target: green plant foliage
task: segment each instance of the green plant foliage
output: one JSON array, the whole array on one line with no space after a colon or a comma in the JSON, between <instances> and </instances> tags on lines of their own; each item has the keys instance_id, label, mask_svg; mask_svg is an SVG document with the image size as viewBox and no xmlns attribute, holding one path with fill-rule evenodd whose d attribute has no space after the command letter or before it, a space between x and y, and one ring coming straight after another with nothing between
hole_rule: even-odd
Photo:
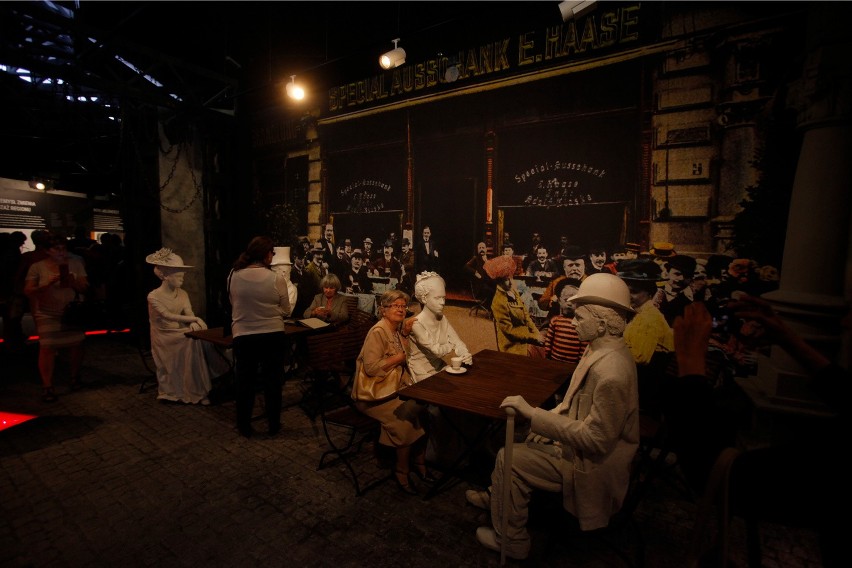
<instances>
[{"instance_id":1,"label":"green plant foliage","mask_svg":"<svg viewBox=\"0 0 852 568\"><path fill-rule=\"evenodd\" d=\"M271 238L276 246L287 246L294 247L298 246L298 241L297 228L299 225L298 213L295 207L288 203L276 203L266 208L265 212L262 216L262 220L265 228L264 233Z\"/></svg>"},{"instance_id":2,"label":"green plant foliage","mask_svg":"<svg viewBox=\"0 0 852 568\"><path fill-rule=\"evenodd\" d=\"M759 123L760 137L765 143L751 164L759 171L756 184L746 188L747 196L740 204L742 209L734 218L734 236L731 246L739 257L750 258L762 265L767 264L780 268L784 249L792 188L796 170L801 141L795 129L794 116L770 116Z\"/></svg>"}]
</instances>

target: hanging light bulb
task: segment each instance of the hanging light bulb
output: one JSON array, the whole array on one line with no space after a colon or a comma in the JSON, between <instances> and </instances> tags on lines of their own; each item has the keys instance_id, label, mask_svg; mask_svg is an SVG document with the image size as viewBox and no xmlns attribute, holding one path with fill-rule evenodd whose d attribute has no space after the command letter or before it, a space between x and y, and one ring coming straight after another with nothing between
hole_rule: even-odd
<instances>
[{"instance_id":1,"label":"hanging light bulb","mask_svg":"<svg viewBox=\"0 0 852 568\"><path fill-rule=\"evenodd\" d=\"M391 50L380 56L379 60L380 66L384 69L390 69L395 68L405 63L406 53L403 48L398 47L399 38L395 38L393 41L394 45L394 49Z\"/></svg>"},{"instance_id":2,"label":"hanging light bulb","mask_svg":"<svg viewBox=\"0 0 852 568\"><path fill-rule=\"evenodd\" d=\"M305 97L305 92L303 88L295 83L295 75L291 75L291 82L286 84L286 92L289 97L295 100L303 100Z\"/></svg>"}]
</instances>

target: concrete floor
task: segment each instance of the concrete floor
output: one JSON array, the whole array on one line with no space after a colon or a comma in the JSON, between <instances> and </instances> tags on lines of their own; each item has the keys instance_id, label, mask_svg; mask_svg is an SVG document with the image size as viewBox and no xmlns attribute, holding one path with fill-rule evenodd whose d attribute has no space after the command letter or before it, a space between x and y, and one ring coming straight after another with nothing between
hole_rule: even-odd
<instances>
[{"instance_id":1,"label":"concrete floor","mask_svg":"<svg viewBox=\"0 0 852 568\"><path fill-rule=\"evenodd\" d=\"M3 352L0 364L0 411L37 414L39 418L0 432L0 566L14 568L52 566L373 566L377 567L498 566L499 556L475 543L474 529L488 522L487 514L465 503L464 490L477 485L462 481L428 501L403 494L389 481L357 498L342 465L316 471L320 455L328 448L319 419L312 421L297 404L283 411L283 429L275 438L260 434L247 441L235 432L232 401L207 407L158 402L155 387L140 394L138 387L146 372L128 335L89 337L82 390L70 393L62 362L57 366L58 403L42 403L36 365L37 345L15 355ZM634 516L638 528L615 536L631 558L638 552L637 534L644 538L646 567L684 567L696 507L692 499L659 477L652 485ZM549 541L553 514L537 506L531 515L532 557L524 562L508 561L512 566L603 567L623 565L618 556L595 539L565 533ZM822 565L813 532L762 525L764 566L807 568ZM384 476L369 448L356 463L364 481ZM745 567L744 525L736 519L733 528L734 560ZM292 379L285 386L285 403L299 401L301 382Z\"/></svg>"}]
</instances>

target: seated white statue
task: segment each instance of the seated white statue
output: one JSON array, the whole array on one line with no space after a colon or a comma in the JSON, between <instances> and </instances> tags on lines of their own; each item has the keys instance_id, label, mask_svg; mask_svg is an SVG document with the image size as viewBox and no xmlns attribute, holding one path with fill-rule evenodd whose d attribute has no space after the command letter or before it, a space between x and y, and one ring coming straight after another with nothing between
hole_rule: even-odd
<instances>
[{"instance_id":1,"label":"seated white statue","mask_svg":"<svg viewBox=\"0 0 852 568\"><path fill-rule=\"evenodd\" d=\"M206 323L193 313L188 294L182 288L185 270L192 267L183 264L183 260L169 249L164 248L146 257L146 262L154 265L154 272L162 281L161 285L147 295L152 355L155 363L158 382L158 399L179 402L209 404L208 395L212 387L212 379L228 372L231 366L215 349L212 344L186 337L185 332L192 330L208 329Z\"/></svg>"},{"instance_id":2,"label":"seated white statue","mask_svg":"<svg viewBox=\"0 0 852 568\"><path fill-rule=\"evenodd\" d=\"M415 318L411 331L411 340L409 344L407 363L414 382L420 381L442 370L446 365L444 357L453 352L467 364L472 363L472 356L464 343L459 337L443 313L446 296L444 279L435 272L423 272L417 275L414 289L416 297L423 307L421 311Z\"/></svg>"},{"instance_id":3,"label":"seated white statue","mask_svg":"<svg viewBox=\"0 0 852 568\"><path fill-rule=\"evenodd\" d=\"M452 353L459 357L467 364L472 364L472 355L455 331L443 312L446 296L444 279L434 272L423 272L417 275L414 288L415 296L422 304L422 310L413 319L407 353L407 362L412 378L415 382L423 380L442 370ZM481 418L467 413L446 409L442 410L430 404L427 408L431 425L426 452L427 461L446 466L464 449L457 432L466 432L471 440L483 427Z\"/></svg>"}]
</instances>

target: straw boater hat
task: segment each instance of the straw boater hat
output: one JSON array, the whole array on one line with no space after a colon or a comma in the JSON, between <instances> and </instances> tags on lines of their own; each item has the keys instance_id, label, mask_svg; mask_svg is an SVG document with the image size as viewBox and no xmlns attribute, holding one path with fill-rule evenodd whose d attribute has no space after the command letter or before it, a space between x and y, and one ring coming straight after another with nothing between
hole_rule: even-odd
<instances>
[{"instance_id":1,"label":"straw boater hat","mask_svg":"<svg viewBox=\"0 0 852 568\"><path fill-rule=\"evenodd\" d=\"M292 265L290 257L290 247L274 247L274 255L270 266L281 265Z\"/></svg>"},{"instance_id":2,"label":"straw boater hat","mask_svg":"<svg viewBox=\"0 0 852 568\"><path fill-rule=\"evenodd\" d=\"M666 242L655 242L650 250L650 253L658 257L666 258L675 256L677 254L672 243Z\"/></svg>"},{"instance_id":3,"label":"straw boater hat","mask_svg":"<svg viewBox=\"0 0 852 568\"><path fill-rule=\"evenodd\" d=\"M194 266L184 265L182 258L173 252L168 248L161 248L160 250L148 255L145 259L147 263L157 266L172 268L191 268Z\"/></svg>"}]
</instances>

